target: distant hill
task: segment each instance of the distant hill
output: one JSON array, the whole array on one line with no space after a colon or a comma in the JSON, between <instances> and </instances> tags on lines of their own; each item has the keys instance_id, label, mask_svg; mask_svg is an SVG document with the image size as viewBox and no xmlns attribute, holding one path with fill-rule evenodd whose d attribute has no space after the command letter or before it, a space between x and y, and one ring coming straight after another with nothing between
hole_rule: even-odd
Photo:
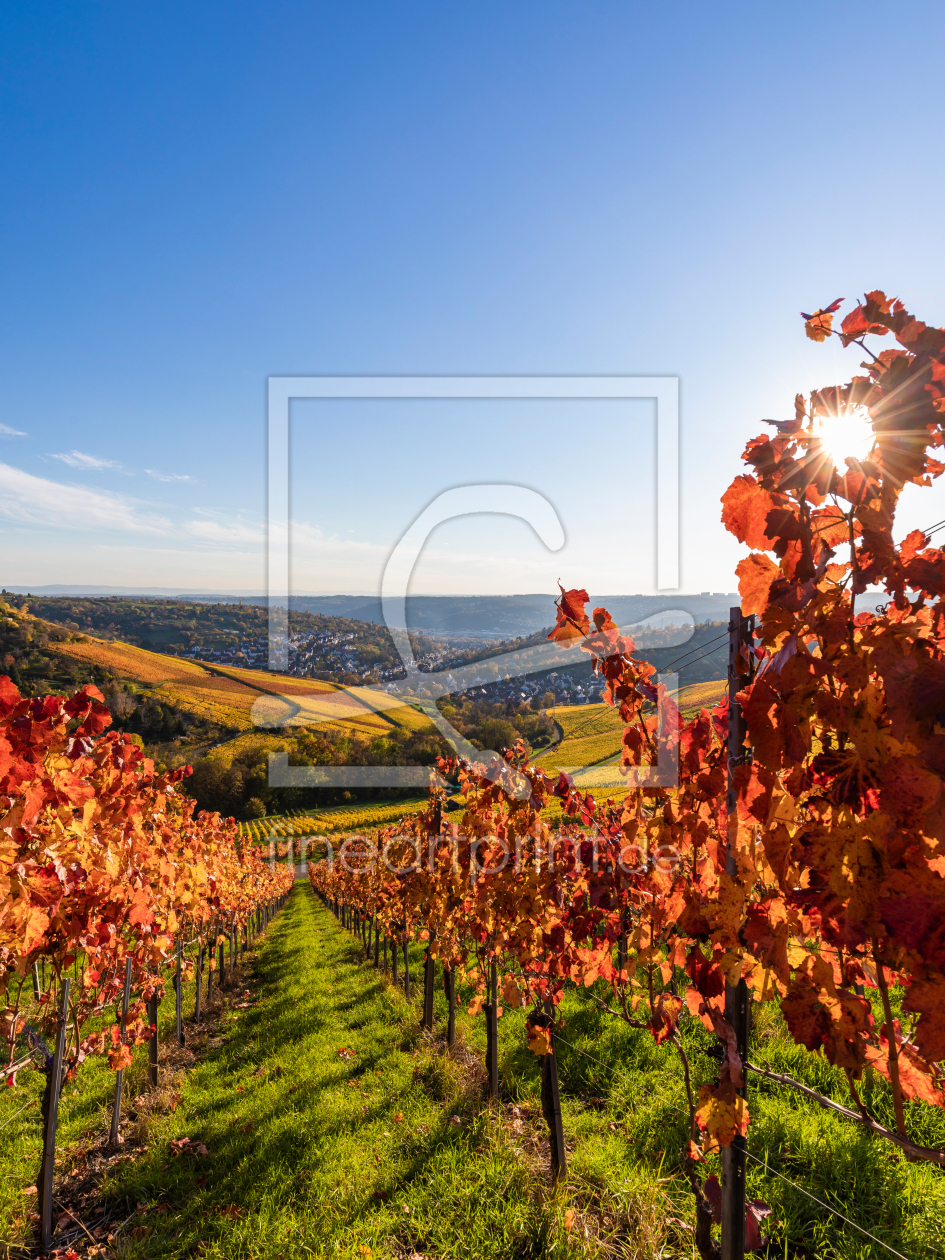
<instances>
[{"instance_id":1,"label":"distant hill","mask_svg":"<svg viewBox=\"0 0 945 1260\"><path fill-rule=\"evenodd\" d=\"M348 803L354 800L416 795L416 789L269 788L267 766L269 753L288 752L291 765L428 765L450 750L430 720L413 708L402 706L377 713L327 681L292 677L164 654L118 640L97 637L37 616L9 598L0 600L0 674L7 674L23 695L70 694L84 684L92 683L102 691L116 727L134 736L160 768L191 764L195 772L185 785L201 807L247 819L291 809ZM256 730L251 710L258 700L274 694L302 699L312 716L312 729ZM136 601L134 615L141 615L143 601Z\"/></svg>"},{"instance_id":2,"label":"distant hill","mask_svg":"<svg viewBox=\"0 0 945 1260\"><path fill-rule=\"evenodd\" d=\"M407 601L407 623L410 628L431 633L461 634L474 633L506 637L529 635L555 623L555 599L550 593L504 596L471 595L467 596L408 596ZM630 624L664 613L682 611L690 614L696 623L728 620L729 609L740 601L737 593L667 595L591 595L591 606L605 606L620 625ZM381 600L378 596L358 595L299 596L290 597L290 609L375 624L384 624ZM244 604L267 604L265 596L244 596ZM189 599L222 602L223 596L190 595Z\"/></svg>"},{"instance_id":3,"label":"distant hill","mask_svg":"<svg viewBox=\"0 0 945 1260\"><path fill-rule=\"evenodd\" d=\"M407 623L410 628L433 633L483 633L508 637L531 634L555 622L554 596L545 593L505 596L411 596L407 598ZM727 620L730 608L740 601L736 593L672 595L591 595L591 606L606 606L618 624L627 625L665 612L680 611L689 613L696 623ZM290 609L380 624L384 622L380 598L369 596L332 595L328 596L294 596L290 601Z\"/></svg>"},{"instance_id":4,"label":"distant hill","mask_svg":"<svg viewBox=\"0 0 945 1260\"><path fill-rule=\"evenodd\" d=\"M196 599L126 596L16 594L5 590L0 595L12 606L76 634L87 634L156 652L222 665L250 668L268 667L268 610L262 602L245 601L226 603ZM293 607L290 611L290 675L346 684L377 683L403 676L402 662L385 624ZM411 633L415 658L422 668L439 669L455 667L500 651L524 647L544 638L547 626L533 635L510 638L474 632L444 636L418 630Z\"/></svg>"},{"instance_id":5,"label":"distant hill","mask_svg":"<svg viewBox=\"0 0 945 1260\"><path fill-rule=\"evenodd\" d=\"M488 595L409 596L407 600L407 625L420 631L449 634L477 634L510 638L533 633L555 623L554 595L543 593L504 596ZM736 593L702 593L651 595L592 595L592 605L605 605L619 624L628 624L662 613L680 609L690 614L696 622L728 620L729 608L740 601ZM263 591L221 593L177 590L170 588L117 588L56 585L29 587L30 596L48 598L109 596L114 597L177 600L187 603L213 604L267 606L268 598ZM290 597L290 607L293 611L380 625L384 623L380 599L377 595L359 594L310 595L301 594ZM19 586L14 593L24 596L28 592Z\"/></svg>"}]
</instances>

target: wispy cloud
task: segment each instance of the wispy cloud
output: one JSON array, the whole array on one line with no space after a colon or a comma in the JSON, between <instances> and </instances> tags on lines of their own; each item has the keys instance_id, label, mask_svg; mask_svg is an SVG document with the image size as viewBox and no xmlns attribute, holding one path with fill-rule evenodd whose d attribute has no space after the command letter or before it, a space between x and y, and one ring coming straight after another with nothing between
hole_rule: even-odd
<instances>
[{"instance_id":1,"label":"wispy cloud","mask_svg":"<svg viewBox=\"0 0 945 1260\"><path fill-rule=\"evenodd\" d=\"M0 423L0 436L7 437L20 437L27 436L25 432L17 430L5 424Z\"/></svg>"},{"instance_id":2,"label":"wispy cloud","mask_svg":"<svg viewBox=\"0 0 945 1260\"><path fill-rule=\"evenodd\" d=\"M163 482L187 482L195 480L192 476L186 474L174 473L162 473L156 470L150 469L145 469L146 474L156 480Z\"/></svg>"},{"instance_id":3,"label":"wispy cloud","mask_svg":"<svg viewBox=\"0 0 945 1260\"><path fill-rule=\"evenodd\" d=\"M7 464L0 463L0 516L19 522L47 526L68 526L74 529L90 529L101 528L131 531L142 534L166 535L172 524L167 519L143 511L141 505L123 496L60 483L33 475Z\"/></svg>"},{"instance_id":4,"label":"wispy cloud","mask_svg":"<svg viewBox=\"0 0 945 1260\"><path fill-rule=\"evenodd\" d=\"M88 471L96 471L110 469L120 470L122 466L119 462L87 454L73 449L71 452L51 454L51 458L58 460L73 468Z\"/></svg>"},{"instance_id":5,"label":"wispy cloud","mask_svg":"<svg viewBox=\"0 0 945 1260\"><path fill-rule=\"evenodd\" d=\"M195 520L187 523L184 528L188 534L205 542L220 543L249 543L261 546L265 536L261 527L238 521L228 523L214 520Z\"/></svg>"}]
</instances>

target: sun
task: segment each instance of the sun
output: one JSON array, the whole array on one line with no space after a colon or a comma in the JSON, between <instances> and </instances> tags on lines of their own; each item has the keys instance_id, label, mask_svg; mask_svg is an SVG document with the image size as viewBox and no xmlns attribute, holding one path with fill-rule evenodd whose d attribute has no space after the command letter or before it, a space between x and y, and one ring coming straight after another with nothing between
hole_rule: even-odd
<instances>
[{"instance_id":1,"label":"sun","mask_svg":"<svg viewBox=\"0 0 945 1260\"><path fill-rule=\"evenodd\" d=\"M821 417L817 432L826 453L838 470L845 471L847 456L862 461L869 455L875 439L868 411L864 406L847 407L836 415Z\"/></svg>"}]
</instances>

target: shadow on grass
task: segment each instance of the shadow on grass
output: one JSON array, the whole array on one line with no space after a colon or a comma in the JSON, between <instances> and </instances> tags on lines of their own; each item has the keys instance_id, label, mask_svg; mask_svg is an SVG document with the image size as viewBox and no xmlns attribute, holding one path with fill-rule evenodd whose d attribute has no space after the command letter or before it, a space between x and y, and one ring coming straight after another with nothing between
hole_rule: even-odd
<instances>
[{"instance_id":1,"label":"shadow on grass","mask_svg":"<svg viewBox=\"0 0 945 1260\"><path fill-rule=\"evenodd\" d=\"M124 1171L106 1191L124 1210L142 1202L161 1205L148 1216L151 1233L127 1244L123 1255L187 1256L198 1239L205 1250L227 1239L222 1255L288 1255L286 1238L325 1241L326 1232L343 1244L349 1230L364 1236L413 1239L417 1247L444 1222L420 1223L417 1209L402 1200L449 1168L468 1170L461 1194L480 1182L484 1202L509 1215L495 1182L511 1185L512 1169L500 1168L501 1158L475 1160L484 1133L482 1119L457 1129L446 1112L424 1094L413 1055L402 1052L404 1002L365 961L362 949L339 933L311 933L317 905L308 890L297 888L261 948L249 984L255 1003L207 1050L187 1081L183 1105L164 1125L145 1158ZM517 1211L529 1224L494 1229L470 1255L543 1255L545 1227L523 1186ZM207 1158L171 1154L170 1138L184 1136L209 1148ZM362 1041L353 1060L340 1055L351 1038Z\"/></svg>"}]
</instances>

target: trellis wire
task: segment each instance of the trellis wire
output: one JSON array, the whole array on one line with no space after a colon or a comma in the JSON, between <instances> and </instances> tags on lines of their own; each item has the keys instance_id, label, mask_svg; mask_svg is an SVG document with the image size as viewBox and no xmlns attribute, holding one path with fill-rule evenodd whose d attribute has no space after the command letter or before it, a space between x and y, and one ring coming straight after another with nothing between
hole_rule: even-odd
<instances>
[{"instance_id":1,"label":"trellis wire","mask_svg":"<svg viewBox=\"0 0 945 1260\"><path fill-rule=\"evenodd\" d=\"M910 1259L835 1208L824 1202L800 1185L770 1166L766 1160L761 1160L750 1152L745 1152L748 1158L836 1217L888 1251L900 1260ZM615 1076L632 1081L627 1074L603 1062L556 1034L555 1039L556 1044L562 1044ZM658 1093L659 1100L688 1119L688 1111L674 1103L664 1095Z\"/></svg>"}]
</instances>

